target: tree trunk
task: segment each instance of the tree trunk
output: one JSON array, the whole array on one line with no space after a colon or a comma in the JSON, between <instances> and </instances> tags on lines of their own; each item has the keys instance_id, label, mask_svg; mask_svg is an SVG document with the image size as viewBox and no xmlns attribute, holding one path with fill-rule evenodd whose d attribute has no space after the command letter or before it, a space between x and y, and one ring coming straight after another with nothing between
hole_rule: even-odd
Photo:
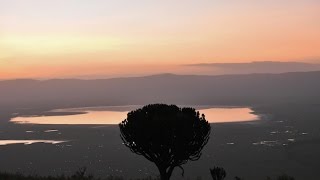
<instances>
[{"instance_id":1,"label":"tree trunk","mask_svg":"<svg viewBox=\"0 0 320 180\"><path fill-rule=\"evenodd\" d=\"M168 175L166 171L166 168L159 168L160 175L160 179L163 180L169 180L170 178Z\"/></svg>"},{"instance_id":2,"label":"tree trunk","mask_svg":"<svg viewBox=\"0 0 320 180\"><path fill-rule=\"evenodd\" d=\"M168 172L167 173L167 168L159 167L158 167L160 174L160 179L163 180L170 180L170 178L172 174L173 168L169 168Z\"/></svg>"},{"instance_id":3,"label":"tree trunk","mask_svg":"<svg viewBox=\"0 0 320 180\"><path fill-rule=\"evenodd\" d=\"M160 173L160 179L163 180L169 180L169 178L167 174L165 173Z\"/></svg>"},{"instance_id":4,"label":"tree trunk","mask_svg":"<svg viewBox=\"0 0 320 180\"><path fill-rule=\"evenodd\" d=\"M170 178L172 174L174 167L165 167L157 166L159 170L160 174L160 179L163 180L170 180Z\"/></svg>"}]
</instances>

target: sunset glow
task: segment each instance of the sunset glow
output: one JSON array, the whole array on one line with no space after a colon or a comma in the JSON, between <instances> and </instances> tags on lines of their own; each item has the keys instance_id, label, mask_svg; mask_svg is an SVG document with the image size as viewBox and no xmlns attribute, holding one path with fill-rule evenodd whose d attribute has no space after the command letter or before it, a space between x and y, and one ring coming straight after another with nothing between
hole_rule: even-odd
<instances>
[{"instance_id":1,"label":"sunset glow","mask_svg":"<svg viewBox=\"0 0 320 180\"><path fill-rule=\"evenodd\" d=\"M180 65L198 63L264 61L268 60L279 61L313 61L320 57L320 1L313 0L297 1L299 0L259 1L242 0L238 1L214 1L204 0L200 1L190 0L181 2L177 0L151 1L144 0L136 2L126 0L114 1L94 0L90 1L80 0L58 0L54 1L44 0L0 0L0 79L23 78L80 78L126 76L159 73L189 73L185 70L178 67Z\"/></svg>"}]
</instances>

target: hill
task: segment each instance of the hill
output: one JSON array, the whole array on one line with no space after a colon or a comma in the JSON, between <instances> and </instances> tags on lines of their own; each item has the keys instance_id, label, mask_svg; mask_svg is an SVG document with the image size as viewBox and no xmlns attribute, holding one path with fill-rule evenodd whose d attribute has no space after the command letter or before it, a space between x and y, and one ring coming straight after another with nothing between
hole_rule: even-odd
<instances>
[{"instance_id":1,"label":"hill","mask_svg":"<svg viewBox=\"0 0 320 180\"><path fill-rule=\"evenodd\" d=\"M204 71L208 74L214 75L233 74L241 74L264 73L276 73L299 72L320 71L320 64L313 63L297 62L288 62L268 61L264 61L260 62L240 63L208 63L192 64L186 65L187 67L192 68L196 68Z\"/></svg>"},{"instance_id":2,"label":"hill","mask_svg":"<svg viewBox=\"0 0 320 180\"><path fill-rule=\"evenodd\" d=\"M298 72L278 74L259 74L237 75L204 76L194 75L184 75L164 74L141 77L120 78L91 80L67 79L39 80L12 80L0 81L0 106L25 108L36 107L63 107L113 105L144 104L157 102L181 104L240 105L245 105L278 102L318 102L320 98L319 94L320 90L320 70L313 72Z\"/></svg>"}]
</instances>

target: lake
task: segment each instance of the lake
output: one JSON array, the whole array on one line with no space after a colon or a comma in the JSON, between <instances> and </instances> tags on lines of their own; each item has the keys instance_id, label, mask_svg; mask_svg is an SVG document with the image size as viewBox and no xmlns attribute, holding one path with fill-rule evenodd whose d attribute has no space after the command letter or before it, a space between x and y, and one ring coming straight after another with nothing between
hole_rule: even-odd
<instances>
[{"instance_id":1,"label":"lake","mask_svg":"<svg viewBox=\"0 0 320 180\"><path fill-rule=\"evenodd\" d=\"M77 125L93 124L100 125L113 124L117 124L126 118L128 112L142 106L110 106L108 107L93 107L81 108L59 109L51 111L56 113L58 115L52 115L48 116L44 115L26 116L19 116L11 119L10 121L14 123L21 124L54 124ZM237 122L252 121L260 119L257 115L253 114L253 109L245 107L222 107L224 108L218 107L198 106L194 107L201 113L205 114L206 119L211 123L218 123ZM76 114L68 115L59 115L59 113L63 113L66 112L73 112Z\"/></svg>"},{"instance_id":2,"label":"lake","mask_svg":"<svg viewBox=\"0 0 320 180\"><path fill-rule=\"evenodd\" d=\"M7 145L15 144L19 144L30 145L36 143L40 143L53 144L57 144L62 143L67 141L62 141L46 140L0 140L0 146Z\"/></svg>"}]
</instances>

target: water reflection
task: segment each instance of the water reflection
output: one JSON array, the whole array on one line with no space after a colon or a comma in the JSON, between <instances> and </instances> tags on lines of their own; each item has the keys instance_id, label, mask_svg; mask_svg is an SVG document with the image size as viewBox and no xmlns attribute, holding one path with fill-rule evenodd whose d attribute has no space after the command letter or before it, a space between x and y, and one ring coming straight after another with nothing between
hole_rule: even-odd
<instances>
[{"instance_id":1,"label":"water reflection","mask_svg":"<svg viewBox=\"0 0 320 180\"><path fill-rule=\"evenodd\" d=\"M135 109L137 107L130 107L133 109L124 108L119 106L120 110L114 107L112 109L99 107L100 108L90 108L55 110L55 112L65 112L69 111L76 112L81 112L81 114L69 115L45 116L36 116L22 117L18 117L11 119L11 122L22 124L70 124L79 124L77 125L86 124L94 124L98 125L113 124L117 124L126 118L127 113L131 110ZM258 120L258 116L253 114L251 108L217 108L199 107L198 109L201 113L205 114L207 120L211 123L238 122Z\"/></svg>"},{"instance_id":2,"label":"water reflection","mask_svg":"<svg viewBox=\"0 0 320 180\"><path fill-rule=\"evenodd\" d=\"M42 143L53 144L57 144L62 143L67 141L62 141L46 140L0 140L0 146L14 144L19 144L30 145L36 143Z\"/></svg>"},{"instance_id":3,"label":"water reflection","mask_svg":"<svg viewBox=\"0 0 320 180\"><path fill-rule=\"evenodd\" d=\"M210 108L206 109L199 109L200 113L203 113L208 121L212 123L219 123L234 122L238 122L249 121L258 120L259 118L257 115L253 114L251 113L253 113L252 109L248 108Z\"/></svg>"},{"instance_id":4,"label":"water reflection","mask_svg":"<svg viewBox=\"0 0 320 180\"><path fill-rule=\"evenodd\" d=\"M105 111L88 111L84 114L82 114L63 116L47 116L25 117L17 117L12 119L11 122L13 122L21 124L67 124L65 125L76 124L80 125L83 124L117 124L121 121L125 119L126 117L127 112Z\"/></svg>"}]
</instances>

